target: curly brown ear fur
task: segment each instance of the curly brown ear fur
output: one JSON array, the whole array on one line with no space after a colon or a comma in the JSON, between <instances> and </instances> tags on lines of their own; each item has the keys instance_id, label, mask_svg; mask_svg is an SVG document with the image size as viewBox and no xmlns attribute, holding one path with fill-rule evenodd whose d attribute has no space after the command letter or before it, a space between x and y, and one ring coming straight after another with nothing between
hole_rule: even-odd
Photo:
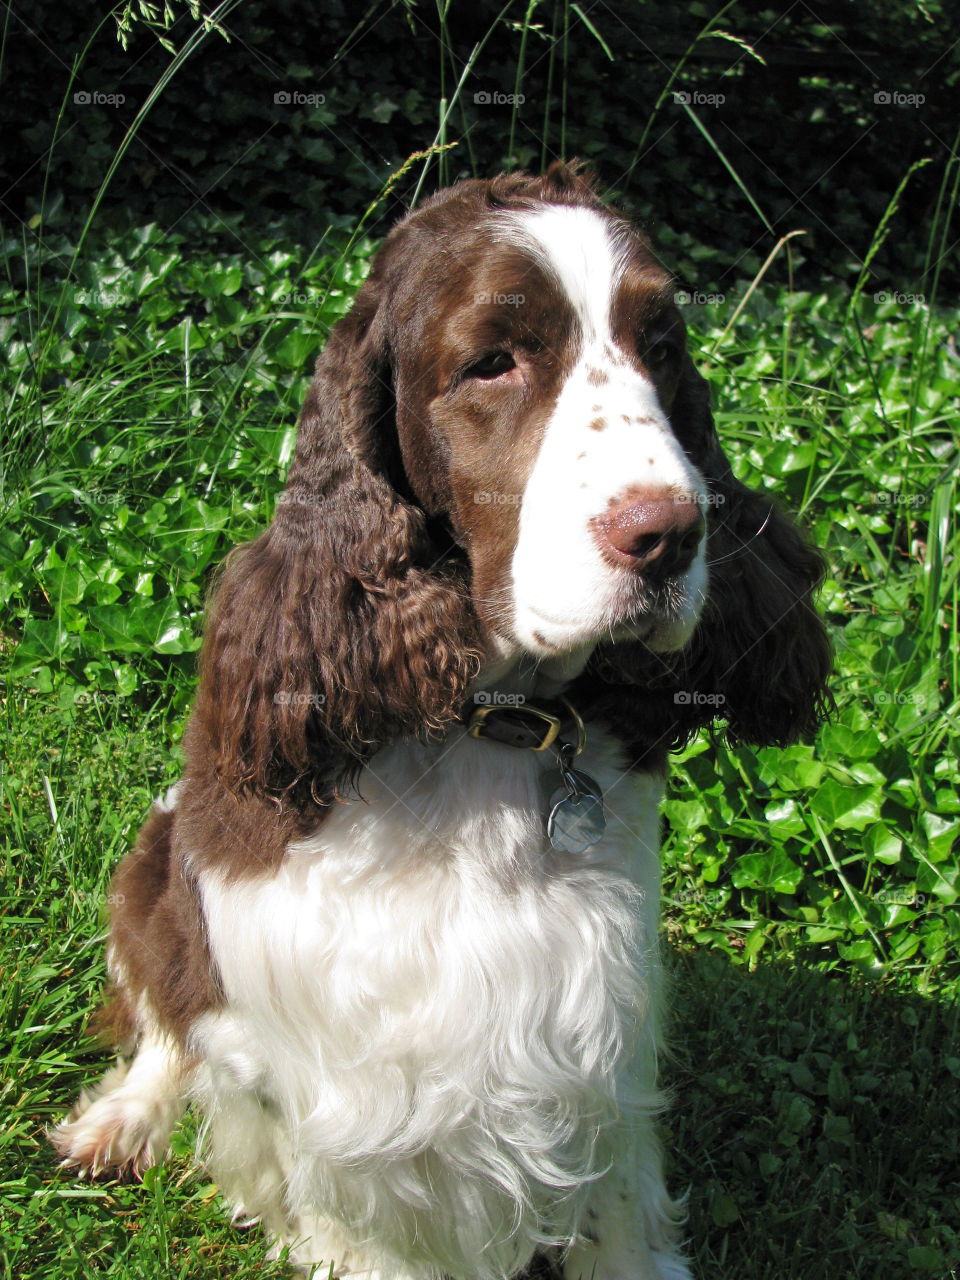
<instances>
[{"instance_id":1,"label":"curly brown ear fur","mask_svg":"<svg viewBox=\"0 0 960 1280\"><path fill-rule=\"evenodd\" d=\"M688 360L670 416L679 439L704 474L709 486L708 539L709 590L705 609L691 642L678 654L656 656L638 644L607 646L598 651L590 667L593 677L620 690L609 701L614 708L625 684L635 688L615 716L626 731L625 715L631 722L628 732L638 752L682 746L702 726L724 721L729 739L756 745L784 745L813 733L833 703L826 686L832 663L828 636L812 602L826 569L822 556L768 495L750 490L735 479L717 438L710 409L708 386Z\"/></svg>"},{"instance_id":2,"label":"curly brown ear fur","mask_svg":"<svg viewBox=\"0 0 960 1280\"><path fill-rule=\"evenodd\" d=\"M311 794L329 797L336 784L384 742L437 729L454 717L480 657L478 631L460 565L434 566L440 555L428 536L423 511L396 491L389 477L399 465L390 448L395 436L381 275L375 270L349 313L332 331L301 413L295 455L273 523L262 536L228 556L208 612L197 706L220 778L234 790L288 791L306 781Z\"/></svg>"}]
</instances>

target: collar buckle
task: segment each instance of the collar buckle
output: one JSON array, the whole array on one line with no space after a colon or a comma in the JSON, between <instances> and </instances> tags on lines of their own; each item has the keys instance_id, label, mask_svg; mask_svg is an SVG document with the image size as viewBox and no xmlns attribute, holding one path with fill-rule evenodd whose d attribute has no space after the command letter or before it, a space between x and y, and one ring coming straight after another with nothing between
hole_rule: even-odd
<instances>
[{"instance_id":1,"label":"collar buckle","mask_svg":"<svg viewBox=\"0 0 960 1280\"><path fill-rule=\"evenodd\" d=\"M490 740L515 747L540 752L547 750L553 745L561 730L563 722L560 717L530 704L511 706L482 705L475 708L468 723L467 732L473 738Z\"/></svg>"},{"instance_id":2,"label":"collar buckle","mask_svg":"<svg viewBox=\"0 0 960 1280\"><path fill-rule=\"evenodd\" d=\"M565 697L558 699L569 714L566 718L529 703L505 706L495 705L481 705L474 708L467 725L467 732L472 738L485 739L536 752L546 751L555 743L565 724L572 720L576 731L577 741L571 755L576 756L582 752L586 737L583 719Z\"/></svg>"}]
</instances>

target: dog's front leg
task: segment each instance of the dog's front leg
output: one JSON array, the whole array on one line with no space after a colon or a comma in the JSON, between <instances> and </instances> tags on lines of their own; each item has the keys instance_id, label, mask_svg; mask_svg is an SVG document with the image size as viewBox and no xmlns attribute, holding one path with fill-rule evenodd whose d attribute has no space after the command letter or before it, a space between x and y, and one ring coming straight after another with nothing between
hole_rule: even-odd
<instances>
[{"instance_id":1,"label":"dog's front leg","mask_svg":"<svg viewBox=\"0 0 960 1280\"><path fill-rule=\"evenodd\" d=\"M564 1263L564 1280L692 1280L692 1271L675 1246L683 1216L683 1204L669 1197L663 1174L661 1145L655 1129L655 1112L635 1114L623 1121L609 1142L608 1171L592 1185L577 1241L567 1253Z\"/></svg>"}]
</instances>

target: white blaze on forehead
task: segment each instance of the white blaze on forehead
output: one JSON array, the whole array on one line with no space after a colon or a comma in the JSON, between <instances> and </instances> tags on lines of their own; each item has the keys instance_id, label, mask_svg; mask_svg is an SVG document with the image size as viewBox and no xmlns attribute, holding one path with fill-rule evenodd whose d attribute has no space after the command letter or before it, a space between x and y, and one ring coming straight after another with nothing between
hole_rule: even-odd
<instances>
[{"instance_id":1,"label":"white blaze on forehead","mask_svg":"<svg viewBox=\"0 0 960 1280\"><path fill-rule=\"evenodd\" d=\"M625 254L624 234L607 218L592 209L559 205L548 205L540 209L512 214L498 231L501 237L524 248L559 285L580 321L585 345L610 340L610 306L622 274Z\"/></svg>"},{"instance_id":2,"label":"white blaze on forehead","mask_svg":"<svg viewBox=\"0 0 960 1280\"><path fill-rule=\"evenodd\" d=\"M504 215L496 238L524 249L555 283L574 313L581 336L573 365L560 388L524 492L512 565L513 630L523 649L542 657L578 652L640 608L637 575L604 559L595 530L596 521L632 493L648 492L700 503L706 484L686 456L661 405L655 385L614 342L611 333L611 307L622 282L632 245L625 226L592 209L561 205L550 205ZM670 613L649 613L639 619L649 645L667 649L681 646L692 630L707 586L703 546L672 591Z\"/></svg>"}]
</instances>

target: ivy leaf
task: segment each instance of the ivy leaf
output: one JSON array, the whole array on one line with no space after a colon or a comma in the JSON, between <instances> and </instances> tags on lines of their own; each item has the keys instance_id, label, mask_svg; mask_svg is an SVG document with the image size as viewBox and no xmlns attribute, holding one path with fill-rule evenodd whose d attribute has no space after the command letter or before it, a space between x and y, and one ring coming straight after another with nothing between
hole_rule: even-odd
<instances>
[{"instance_id":1,"label":"ivy leaf","mask_svg":"<svg viewBox=\"0 0 960 1280\"><path fill-rule=\"evenodd\" d=\"M862 830L871 823L879 820L883 796L881 788L873 785L842 783L834 778L828 778L810 798L810 807L823 822L826 830L841 829Z\"/></svg>"},{"instance_id":2,"label":"ivy leaf","mask_svg":"<svg viewBox=\"0 0 960 1280\"><path fill-rule=\"evenodd\" d=\"M781 849L774 849L766 853L747 854L739 858L730 874L732 882L737 889L747 887L787 894L794 894L803 877L803 870Z\"/></svg>"}]
</instances>

